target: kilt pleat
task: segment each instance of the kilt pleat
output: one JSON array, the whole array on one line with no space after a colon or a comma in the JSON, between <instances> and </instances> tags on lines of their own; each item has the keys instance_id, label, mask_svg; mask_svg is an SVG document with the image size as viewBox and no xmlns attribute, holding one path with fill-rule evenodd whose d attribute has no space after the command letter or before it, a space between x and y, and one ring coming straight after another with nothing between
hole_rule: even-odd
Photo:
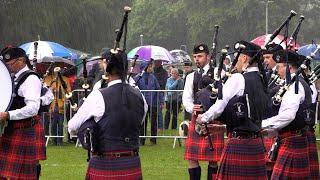
<instances>
[{"instance_id":1,"label":"kilt pleat","mask_svg":"<svg viewBox=\"0 0 320 180\"><path fill-rule=\"evenodd\" d=\"M319 162L317 148L316 141L316 137L314 133L309 131L307 134L308 145L309 155L310 168L311 178L315 180L316 180L320 179L319 172L320 171L319 166Z\"/></svg>"},{"instance_id":2,"label":"kilt pleat","mask_svg":"<svg viewBox=\"0 0 320 180\"><path fill-rule=\"evenodd\" d=\"M41 119L39 115L35 118L36 121L35 125L34 125L36 137L36 159L39 160L46 160L46 144L44 128Z\"/></svg>"},{"instance_id":3,"label":"kilt pleat","mask_svg":"<svg viewBox=\"0 0 320 180\"><path fill-rule=\"evenodd\" d=\"M198 134L195 130L195 117L197 116L192 115L191 123L190 123L188 131L188 134L185 145L185 152L184 157L186 160L207 161L219 161L224 147L224 133L222 133L211 135L214 151L210 151L208 137L204 137L199 135Z\"/></svg>"},{"instance_id":4,"label":"kilt pleat","mask_svg":"<svg viewBox=\"0 0 320 180\"><path fill-rule=\"evenodd\" d=\"M221 161L217 176L217 179L223 179L223 180L227 179L248 180L252 179L253 180L261 179L262 180L266 180L267 176L266 175L266 167L263 141L261 138L253 139L245 139L229 138L226 144L222 154Z\"/></svg>"},{"instance_id":5,"label":"kilt pleat","mask_svg":"<svg viewBox=\"0 0 320 180\"><path fill-rule=\"evenodd\" d=\"M113 159L109 159L101 157L92 157L89 162L89 166L87 171L86 178L88 180L102 180L106 179L111 180L138 180L142 179L141 165L139 156L136 156L132 157L124 157Z\"/></svg>"},{"instance_id":6,"label":"kilt pleat","mask_svg":"<svg viewBox=\"0 0 320 180\"><path fill-rule=\"evenodd\" d=\"M12 179L36 179L36 165L37 161L36 161L35 138L35 133L34 128L29 128L25 129L15 129L9 134L4 134L0 139L0 177Z\"/></svg>"},{"instance_id":7,"label":"kilt pleat","mask_svg":"<svg viewBox=\"0 0 320 180\"><path fill-rule=\"evenodd\" d=\"M281 142L278 154L278 156L273 169L273 173L271 179L310 179L310 172L308 152L308 148L307 137L305 136L294 135L288 136L281 136Z\"/></svg>"}]
</instances>

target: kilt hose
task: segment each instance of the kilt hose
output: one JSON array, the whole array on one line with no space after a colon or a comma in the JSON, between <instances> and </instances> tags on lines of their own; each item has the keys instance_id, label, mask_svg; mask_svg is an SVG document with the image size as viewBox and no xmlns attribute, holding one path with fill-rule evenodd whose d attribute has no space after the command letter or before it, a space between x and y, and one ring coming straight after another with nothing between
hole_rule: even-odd
<instances>
[{"instance_id":1,"label":"kilt hose","mask_svg":"<svg viewBox=\"0 0 320 180\"><path fill-rule=\"evenodd\" d=\"M192 115L191 123L190 123L188 131L188 134L185 145L185 152L184 156L185 160L206 161L219 161L224 147L224 135L223 133L211 135L214 151L210 151L209 146L208 138L206 137L200 136L195 130L195 126L196 116Z\"/></svg>"},{"instance_id":2,"label":"kilt hose","mask_svg":"<svg viewBox=\"0 0 320 180\"><path fill-rule=\"evenodd\" d=\"M22 129L13 129L13 131L9 133L5 133L0 139L0 177L4 178L15 179L31 179L33 180L37 178L36 169L36 165L38 161L36 159L36 152L35 141L36 137L34 127Z\"/></svg>"},{"instance_id":3,"label":"kilt hose","mask_svg":"<svg viewBox=\"0 0 320 180\"><path fill-rule=\"evenodd\" d=\"M262 138L248 139L228 138L227 142L223 151L220 164L217 175L217 179L222 180L228 179L247 180L267 180L265 157L265 151Z\"/></svg>"},{"instance_id":4,"label":"kilt hose","mask_svg":"<svg viewBox=\"0 0 320 180\"><path fill-rule=\"evenodd\" d=\"M316 180L320 179L319 174L320 169L319 168L319 162L317 148L316 141L316 137L314 133L314 131L308 131L307 133L308 147L310 167L311 178L315 180L318 179Z\"/></svg>"},{"instance_id":5,"label":"kilt hose","mask_svg":"<svg viewBox=\"0 0 320 180\"><path fill-rule=\"evenodd\" d=\"M39 160L46 160L46 143L44 129L41 119L42 118L38 115L34 118L36 121L34 126L36 138L36 159Z\"/></svg>"},{"instance_id":6,"label":"kilt hose","mask_svg":"<svg viewBox=\"0 0 320 180\"><path fill-rule=\"evenodd\" d=\"M141 168L140 157L138 156L114 158L97 157L92 157L89 162L89 164L86 176L86 180L106 180L104 179L113 180L141 180L142 178L142 173Z\"/></svg>"},{"instance_id":7,"label":"kilt hose","mask_svg":"<svg viewBox=\"0 0 320 180\"><path fill-rule=\"evenodd\" d=\"M310 174L309 160L308 153L308 148L307 137L303 135L303 136L295 134L289 133L280 133L281 141L277 159L274 166L272 175L271 179L311 179Z\"/></svg>"}]
</instances>

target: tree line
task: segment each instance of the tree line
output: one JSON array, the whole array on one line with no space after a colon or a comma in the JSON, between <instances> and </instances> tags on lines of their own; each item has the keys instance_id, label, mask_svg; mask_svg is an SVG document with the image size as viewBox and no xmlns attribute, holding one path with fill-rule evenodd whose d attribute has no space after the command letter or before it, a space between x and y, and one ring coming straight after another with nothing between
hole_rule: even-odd
<instances>
[{"instance_id":1,"label":"tree line","mask_svg":"<svg viewBox=\"0 0 320 180\"><path fill-rule=\"evenodd\" d=\"M0 19L1 25L0 29L1 45L12 44L20 45L26 42L37 40L39 35L41 40L47 40L57 42L65 46L75 49L95 54L100 52L103 47L112 47L115 39L115 29L119 28L122 18L124 5L129 5L133 8L129 16L127 50L140 45L140 35L143 34L143 44L151 44L163 46L170 50L179 48L184 44L190 52L194 43L203 42L211 44L215 24L220 25L218 39L218 49L229 43L231 47L235 41L242 39L251 40L260 35L265 34L265 24L266 0L230 0L226 1L216 0L121 0L114 1L105 0L8 0L0 0ZM268 3L269 21L268 33L272 33L283 21L289 14L291 9L295 10L299 15L303 14L306 18L302 25L298 38L299 44L308 44L314 41L320 43L320 33L318 29L320 25L320 2L316 0L276 0ZM289 35L298 23L298 16L291 20Z\"/></svg>"}]
</instances>

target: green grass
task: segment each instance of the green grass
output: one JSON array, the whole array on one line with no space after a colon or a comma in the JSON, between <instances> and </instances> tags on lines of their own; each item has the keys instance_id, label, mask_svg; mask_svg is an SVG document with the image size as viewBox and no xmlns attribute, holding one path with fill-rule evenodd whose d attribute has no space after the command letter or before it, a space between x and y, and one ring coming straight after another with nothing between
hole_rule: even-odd
<instances>
[{"instance_id":1,"label":"green grass","mask_svg":"<svg viewBox=\"0 0 320 180\"><path fill-rule=\"evenodd\" d=\"M178 144L174 150L172 147L173 139L159 139L156 145L152 145L151 146L147 138L146 145L140 148L140 154L142 166L143 176L144 179L188 179L188 175L187 168L188 164L183 158L184 151L184 147L179 147ZM67 179L69 180L74 179L84 179L87 167L87 163L86 161L87 155L85 150L81 148L75 148L73 144L65 144L62 146L49 146L47 149L48 160L42 162L42 170L43 168L41 179ZM205 171L206 173L206 168L207 167L203 166Z\"/></svg>"},{"instance_id":2,"label":"green grass","mask_svg":"<svg viewBox=\"0 0 320 180\"><path fill-rule=\"evenodd\" d=\"M161 138L157 140L157 145L151 146L148 139L146 141L146 145L140 148L140 153L142 168L143 178L147 180L151 179L162 180L168 179L169 180L181 180L188 179L188 170L187 172L188 162L183 158L184 152L184 146L180 147L177 142L175 150L172 147L173 143L173 139L163 139ZM87 159L87 151L81 148L75 148L74 144L65 143L63 146L53 146L49 145L47 149L47 154L48 160L41 162L42 166L42 174L41 179L50 180L58 180L62 179L73 180L84 179L87 167L86 157ZM178 135L178 130L164 130L157 134L160 135ZM201 163L202 171L202 179L206 179L207 171L207 163ZM178 125L183 119L180 112L178 119ZM317 138L320 138L319 127L316 130ZM318 142L318 149L320 150L320 142ZM149 126L147 130L151 130ZM151 135L149 131L147 135Z\"/></svg>"}]
</instances>

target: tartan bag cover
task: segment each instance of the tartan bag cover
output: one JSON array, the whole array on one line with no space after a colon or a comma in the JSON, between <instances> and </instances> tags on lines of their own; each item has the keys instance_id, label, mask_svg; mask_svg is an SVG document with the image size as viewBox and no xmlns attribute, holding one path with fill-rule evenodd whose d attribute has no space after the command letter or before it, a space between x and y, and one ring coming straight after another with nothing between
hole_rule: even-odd
<instances>
[{"instance_id":1,"label":"tartan bag cover","mask_svg":"<svg viewBox=\"0 0 320 180\"><path fill-rule=\"evenodd\" d=\"M222 151L224 147L224 133L221 133L212 135L211 134L214 151L210 151L209 146L208 138L206 137L200 136L195 130L195 122L196 116L192 114L192 117L190 125L188 131L188 135L186 141L184 158L187 160L211 161L219 161L221 157Z\"/></svg>"}]
</instances>

